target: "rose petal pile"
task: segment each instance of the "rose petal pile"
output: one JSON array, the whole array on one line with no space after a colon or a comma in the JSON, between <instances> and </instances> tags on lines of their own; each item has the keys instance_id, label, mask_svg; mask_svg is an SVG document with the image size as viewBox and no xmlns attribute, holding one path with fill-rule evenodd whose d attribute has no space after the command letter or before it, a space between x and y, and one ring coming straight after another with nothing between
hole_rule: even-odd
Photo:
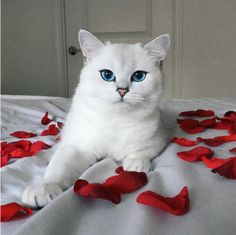
<instances>
[{"instance_id":1,"label":"rose petal pile","mask_svg":"<svg viewBox=\"0 0 236 235\"><path fill-rule=\"evenodd\" d=\"M74 186L74 191L75 193L84 197L88 197L97 198L101 199L108 200L116 204L120 203L121 199L121 194L131 193L139 189L144 186L147 182L147 177L145 173L141 172L127 171L122 170L124 169L119 168L118 173L119 171L118 175L115 175L108 178L103 184L97 183L89 183L85 180L79 179L76 182Z\"/></svg>"},{"instance_id":2,"label":"rose petal pile","mask_svg":"<svg viewBox=\"0 0 236 235\"><path fill-rule=\"evenodd\" d=\"M50 148L51 146L41 141L32 142L28 140L19 140L21 141L8 142L10 143L5 142L1 142L1 162L0 166L2 167L8 164L9 160L12 158L19 158L28 157L36 155L39 151ZM48 129L45 130L41 132L41 136L52 135L56 135L61 131L59 130L63 127L63 123L59 122L57 122L57 128L55 124L53 124L49 125ZM21 131L17 131L10 134L10 135L17 138L32 138L36 136L37 136L37 134L32 132ZM47 125L53 121L52 119L48 118L48 113L47 111L41 119L41 124L46 125Z\"/></svg>"},{"instance_id":3,"label":"rose petal pile","mask_svg":"<svg viewBox=\"0 0 236 235\"><path fill-rule=\"evenodd\" d=\"M78 195L85 197L96 198L110 201L115 204L120 203L121 199L121 194L131 193L143 187L147 182L147 177L145 173L141 172L128 171L124 171L122 167L118 167L116 170L117 175L112 176L105 180L104 184L98 183L89 183L88 181L81 179L77 180L74 185L74 192ZM146 191L139 194L136 200L139 203L157 208L170 213L174 215L182 215L186 213L189 209L189 201L188 188L184 187L179 194L172 198L168 198L156 193L152 191Z\"/></svg>"},{"instance_id":4,"label":"rose petal pile","mask_svg":"<svg viewBox=\"0 0 236 235\"><path fill-rule=\"evenodd\" d=\"M222 118L216 116L212 110L198 110L196 111L189 111L181 112L178 116L191 116L204 117L215 116L214 118L206 119L201 121L193 119L177 119L181 129L189 134L195 134L203 131L207 128L210 128L220 130L227 130L230 135L218 136L211 138L207 138L197 137L196 140L190 140L185 138L175 137L173 138L172 142L180 145L186 147L194 146L198 143L203 143L211 147L216 147L229 142L236 141L236 111L230 111L226 112ZM217 173L224 177L231 179L236 179L236 164L235 157L230 157L223 159L213 157L214 153L210 148L200 146L188 151L177 152L177 155L182 159L189 162L199 161L203 161L208 168L211 168L213 173ZM236 152L236 147L229 150L234 153Z\"/></svg>"},{"instance_id":5,"label":"rose petal pile","mask_svg":"<svg viewBox=\"0 0 236 235\"><path fill-rule=\"evenodd\" d=\"M6 142L1 142L1 167L6 165L9 162L10 158L17 158L30 157L36 155L39 151L50 148L51 146L41 141L32 142L28 140L21 140L17 141L8 143Z\"/></svg>"},{"instance_id":6,"label":"rose petal pile","mask_svg":"<svg viewBox=\"0 0 236 235\"><path fill-rule=\"evenodd\" d=\"M118 192L114 191L102 184L96 183L89 183L88 181L80 179L78 179L75 184L74 187L74 192L79 195L85 197L89 197L101 199L110 201L116 204L120 203L121 199L121 195Z\"/></svg>"},{"instance_id":7,"label":"rose petal pile","mask_svg":"<svg viewBox=\"0 0 236 235\"><path fill-rule=\"evenodd\" d=\"M207 138L198 137L194 140L178 137L173 137L172 142L185 147L195 146L199 143L203 143L209 146L214 147L232 141L236 141L236 111L227 111L222 118L215 116L215 111L199 109L198 110L181 112L178 116L199 117L212 117L207 119L199 121L192 118L177 120L182 130L189 134L196 134L202 132L208 128L228 131L229 135L221 136L217 136L213 138ZM117 174L106 179L104 183L90 183L86 180L78 179L74 185L74 191L76 194L84 197L97 198L110 201L115 204L120 203L122 194L132 193L147 184L147 176L144 172L124 171L122 167L116 169ZM236 179L236 157L233 156L226 159L222 159L213 157L214 153L209 147L198 146L188 151L177 152L177 155L182 159L189 162L201 161L215 173L230 179ZM189 193L186 185L175 197L166 197L152 191L147 191L140 193L136 199L138 203L158 208L171 214L179 216L185 214L189 209ZM33 143L27 140L22 140L10 143L4 142L1 143L1 166L6 165L10 158L19 158L36 155L39 151L52 147L41 141L37 141ZM2 206L1 221L7 221L13 219L18 212L24 212L29 215L32 214L32 210L13 202ZM41 136L53 135L58 135L64 123L56 122L56 124L49 124L54 121L49 116L47 111L40 121L42 125L49 125L47 129L41 132ZM11 132L11 136L19 138L32 138L38 134L22 131ZM231 148L230 152L236 152L236 148Z\"/></svg>"},{"instance_id":8,"label":"rose petal pile","mask_svg":"<svg viewBox=\"0 0 236 235\"><path fill-rule=\"evenodd\" d=\"M32 142L28 140L18 140L20 141L9 142L11 143L5 142L1 142L1 162L0 166L2 167L8 164L9 160L12 158L17 158L30 157L35 155L42 150L50 148L51 146L47 144L42 141L38 141ZM1 221L8 221L14 219L16 219L18 214L32 215L32 210L19 204L15 202L12 202L5 205L1 205ZM41 136L51 135L57 135L62 127L63 127L63 123L57 122L59 129L53 124L49 126L47 130L42 131ZM32 138L38 135L35 133L23 131L17 131L10 134L12 136L18 138ZM48 118L48 113L47 111L41 119L41 125L47 125L53 121L52 119Z\"/></svg>"},{"instance_id":9,"label":"rose petal pile","mask_svg":"<svg viewBox=\"0 0 236 235\"><path fill-rule=\"evenodd\" d=\"M177 121L180 125L180 128L185 132L189 134L196 134L202 132L207 128L209 128L221 130L227 130L230 136L231 135L235 135L236 133L236 112L234 111L229 111L225 113L223 118L217 117L214 112L214 111L210 110L206 110L198 109L200 110L192 111L188 111L182 112L178 115L180 116L184 116L191 117L189 116L203 117L207 117L216 116L215 117L208 119L206 119L201 121L190 118L188 119L177 119ZM219 122L216 121L218 120Z\"/></svg>"}]
</instances>

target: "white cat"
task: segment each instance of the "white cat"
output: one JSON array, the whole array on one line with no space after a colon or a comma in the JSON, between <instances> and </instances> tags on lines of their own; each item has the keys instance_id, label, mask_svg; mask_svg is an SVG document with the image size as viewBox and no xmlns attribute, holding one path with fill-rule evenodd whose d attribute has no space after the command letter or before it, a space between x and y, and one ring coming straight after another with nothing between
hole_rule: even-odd
<instances>
[{"instance_id":1,"label":"white cat","mask_svg":"<svg viewBox=\"0 0 236 235\"><path fill-rule=\"evenodd\" d=\"M79 84L74 95L72 105L64 126L62 134L62 140L58 148L48 166L44 179L43 184L35 186L29 187L23 192L22 201L25 205L35 208L44 206L65 190L72 186L74 182L85 170L99 159L106 157L110 157L117 161L123 162L124 170L149 172L150 168L150 162L165 146L167 141L166 134L160 122L160 112L158 107L162 90L162 74L160 70L160 62L164 60L170 43L170 39L169 35L163 35L153 40L144 46L140 43L136 44L112 44L108 43L104 44L90 33L84 30L80 30L79 35L79 41L83 54L86 59L85 65L81 72Z\"/></svg>"}]
</instances>

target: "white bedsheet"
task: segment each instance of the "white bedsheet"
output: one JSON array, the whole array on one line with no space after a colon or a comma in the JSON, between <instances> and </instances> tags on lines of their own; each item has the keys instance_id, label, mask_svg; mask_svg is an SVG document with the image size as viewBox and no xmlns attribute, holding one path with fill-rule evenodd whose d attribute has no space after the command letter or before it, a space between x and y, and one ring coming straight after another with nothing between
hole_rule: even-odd
<instances>
[{"instance_id":1,"label":"white bedsheet","mask_svg":"<svg viewBox=\"0 0 236 235\"><path fill-rule=\"evenodd\" d=\"M121 203L117 205L101 200L85 199L76 195L69 189L40 211L35 211L33 216L18 220L2 223L2 234L20 234L25 235L29 234L42 235L62 234L111 235L147 235L234 235L236 231L236 193L235 180L230 180L213 173L201 163L188 163L183 161L176 156L176 152L188 149L171 143L160 156L153 161L154 169L148 175L149 183L143 188L131 194L123 195ZM2 96L2 141L16 141L14 137L9 136L10 132L21 130L39 133L46 128L40 124L40 119L46 111L56 117L58 121L63 121L70 104L70 100L62 98L19 96ZM29 140L42 140L48 144L53 145L51 149L43 151L34 157L21 159L12 162L1 169L2 185L1 205L14 201L20 203L20 196L26 185L40 183L51 156L57 146L54 135L53 136L35 137ZM189 189L191 206L189 212L183 216L174 216L160 210L137 204L135 199L140 192L151 190L166 196L175 196L185 184ZM236 96L235 98L203 99L182 100L176 99L165 102L163 106L163 110L171 110L175 115L184 110L194 110L199 108L212 109L220 116L229 110L236 110ZM105 159L90 167L81 177L91 182L101 182L109 176L113 175L117 165L112 159ZM197 136L211 137L226 134L224 131L208 130L197 135L190 136L180 130L177 126L172 136L179 136L193 139ZM231 142L213 149L218 157L225 158L233 155L228 150L236 146L236 142Z\"/></svg>"}]
</instances>

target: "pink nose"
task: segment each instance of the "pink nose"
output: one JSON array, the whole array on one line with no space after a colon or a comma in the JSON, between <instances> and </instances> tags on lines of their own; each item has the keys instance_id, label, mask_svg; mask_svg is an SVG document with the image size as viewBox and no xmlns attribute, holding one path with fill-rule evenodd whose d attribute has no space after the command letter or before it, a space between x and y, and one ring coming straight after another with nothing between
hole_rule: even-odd
<instances>
[{"instance_id":1,"label":"pink nose","mask_svg":"<svg viewBox=\"0 0 236 235\"><path fill-rule=\"evenodd\" d=\"M123 96L124 98L125 94L130 90L127 88L118 88L117 90L122 98Z\"/></svg>"}]
</instances>

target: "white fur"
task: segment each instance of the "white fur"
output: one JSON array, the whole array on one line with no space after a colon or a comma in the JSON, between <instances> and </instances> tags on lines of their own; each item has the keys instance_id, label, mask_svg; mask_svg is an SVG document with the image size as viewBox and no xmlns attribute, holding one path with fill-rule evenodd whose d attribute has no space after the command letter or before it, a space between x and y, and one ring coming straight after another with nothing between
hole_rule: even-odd
<instances>
[{"instance_id":1,"label":"white fur","mask_svg":"<svg viewBox=\"0 0 236 235\"><path fill-rule=\"evenodd\" d=\"M49 164L45 175L43 184L25 189L22 199L23 203L31 207L44 206L53 198L72 185L77 178L91 165L99 159L106 157L110 157L123 163L124 170L149 172L150 168L150 161L154 157L162 150L166 143L166 134L163 130L160 120L160 113L158 106L162 90L162 75L157 65L160 61L160 59L164 59L169 46L169 36L165 35L153 40L144 47L140 44L128 45L130 44L103 44L87 31L81 30L79 34L79 38L82 50L87 62L81 72L80 81L75 93L70 111L63 129L62 138L60 145ZM107 82L102 79L99 72L101 69L108 69L114 72L116 78L116 82ZM148 72L144 81L140 82L131 82L130 77L136 70L142 70ZM129 91L123 98L123 103L118 92L116 91L117 87L129 87Z\"/></svg>"}]
</instances>

